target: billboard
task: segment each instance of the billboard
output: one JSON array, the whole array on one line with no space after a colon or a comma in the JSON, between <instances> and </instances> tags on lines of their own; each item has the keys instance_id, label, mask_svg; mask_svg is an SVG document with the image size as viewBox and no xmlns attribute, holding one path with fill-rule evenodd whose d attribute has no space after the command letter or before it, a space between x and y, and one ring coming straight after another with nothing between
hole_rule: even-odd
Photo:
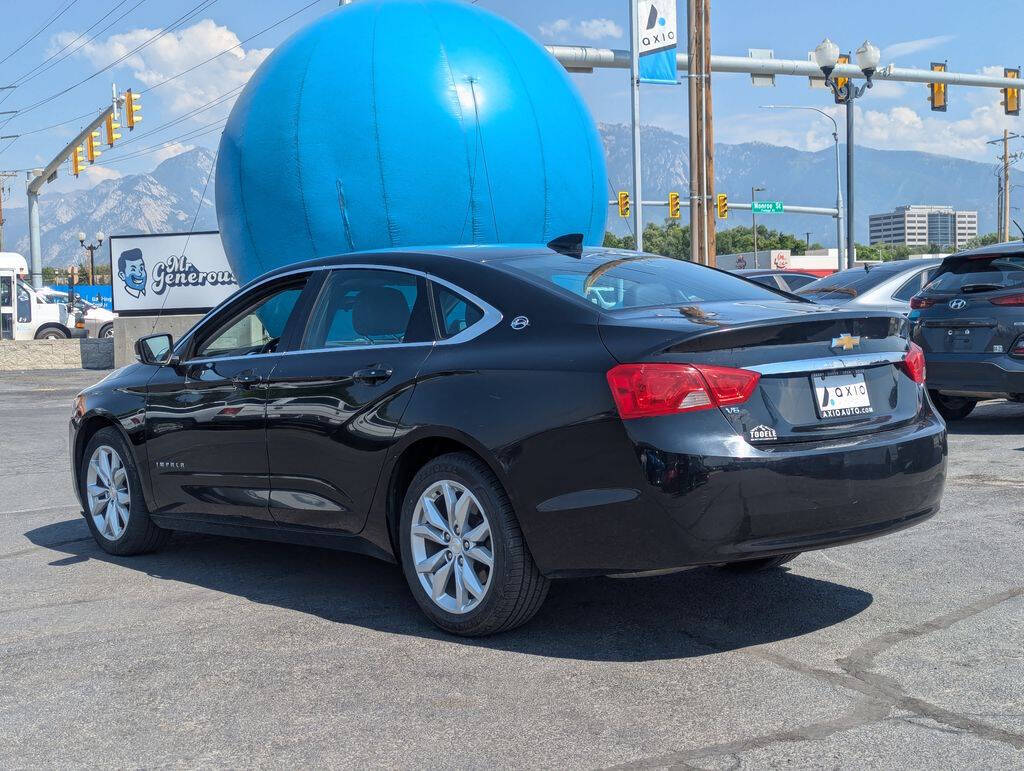
<instances>
[{"instance_id":1,"label":"billboard","mask_svg":"<svg viewBox=\"0 0 1024 771\"><path fill-rule=\"evenodd\" d=\"M228 264L219 233L213 232L114 236L109 237L112 284L113 311L125 316L170 313L199 313L208 311L240 288Z\"/></svg>"},{"instance_id":2,"label":"billboard","mask_svg":"<svg viewBox=\"0 0 1024 771\"><path fill-rule=\"evenodd\" d=\"M651 83L676 84L678 81L676 67L676 0L633 0L637 5L636 21L639 26L638 32L639 42L639 77L642 82Z\"/></svg>"}]
</instances>

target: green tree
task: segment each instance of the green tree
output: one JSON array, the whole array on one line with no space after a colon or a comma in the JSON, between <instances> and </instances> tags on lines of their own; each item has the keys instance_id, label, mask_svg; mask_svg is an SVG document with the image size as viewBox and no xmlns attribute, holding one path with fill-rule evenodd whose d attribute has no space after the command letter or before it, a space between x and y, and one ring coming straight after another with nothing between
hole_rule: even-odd
<instances>
[{"instance_id":1,"label":"green tree","mask_svg":"<svg viewBox=\"0 0 1024 771\"><path fill-rule=\"evenodd\" d=\"M999 243L999 235L994 232L987 234L976 236L966 242L965 247L967 249L974 249L983 246Z\"/></svg>"},{"instance_id":2,"label":"green tree","mask_svg":"<svg viewBox=\"0 0 1024 771\"><path fill-rule=\"evenodd\" d=\"M690 225L681 226L675 221L670 220L663 225L648 223L644 229L644 251L682 259L690 259ZM753 251L753 231L748 227L739 226L719 231L716 235L717 254L728 254ZM807 247L806 242L793 235L769 229L765 226L758 226L758 250L787 249L796 254L804 254ZM630 250L635 248L635 240L632 235L618 236L609 231L605 233L604 246ZM816 250L822 248L820 243L814 243L809 247Z\"/></svg>"}]
</instances>

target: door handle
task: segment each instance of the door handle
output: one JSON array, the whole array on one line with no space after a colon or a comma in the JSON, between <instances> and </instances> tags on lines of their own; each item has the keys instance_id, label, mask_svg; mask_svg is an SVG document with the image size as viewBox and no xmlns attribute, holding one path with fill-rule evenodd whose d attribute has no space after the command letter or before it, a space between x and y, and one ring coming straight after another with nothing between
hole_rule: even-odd
<instances>
[{"instance_id":1,"label":"door handle","mask_svg":"<svg viewBox=\"0 0 1024 771\"><path fill-rule=\"evenodd\" d=\"M235 386L243 387L257 385L263 382L262 376L251 371L241 373L231 378L232 382Z\"/></svg>"},{"instance_id":2,"label":"door handle","mask_svg":"<svg viewBox=\"0 0 1024 771\"><path fill-rule=\"evenodd\" d=\"M382 365L361 369L354 372L352 376L354 380L372 385L385 382L393 375L393 370L389 367Z\"/></svg>"}]
</instances>

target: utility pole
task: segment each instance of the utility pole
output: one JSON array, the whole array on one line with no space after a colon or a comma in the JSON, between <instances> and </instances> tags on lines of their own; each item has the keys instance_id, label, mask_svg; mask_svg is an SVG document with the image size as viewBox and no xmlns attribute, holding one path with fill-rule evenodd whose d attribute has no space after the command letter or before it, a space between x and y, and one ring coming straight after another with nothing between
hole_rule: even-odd
<instances>
[{"instance_id":1,"label":"utility pole","mask_svg":"<svg viewBox=\"0 0 1024 771\"><path fill-rule=\"evenodd\" d=\"M1002 138L990 140L986 144L997 144L1002 143L1002 153L1001 157L1002 171L999 183L999 190L997 214L999 242L1008 242L1010 238L1010 165L1009 140L1019 138L1020 134L1010 132L1004 129Z\"/></svg>"},{"instance_id":2,"label":"utility pole","mask_svg":"<svg viewBox=\"0 0 1024 771\"><path fill-rule=\"evenodd\" d=\"M714 267L716 263L716 228L715 211L708 203L715 199L714 180L714 146L711 80L711 57L710 0L698 0L700 6L701 28L701 78L700 82L702 93L700 118L703 162L702 167L702 198L701 203L704 222L702 233L704 252L704 264Z\"/></svg>"},{"instance_id":3,"label":"utility pole","mask_svg":"<svg viewBox=\"0 0 1024 771\"><path fill-rule=\"evenodd\" d=\"M640 41L637 0L630 0L630 9L629 16L631 39L631 65L630 74L633 176L633 194L634 198L632 206L633 224L636 252L643 252L642 183L640 123L640 95L639 50Z\"/></svg>"},{"instance_id":4,"label":"utility pole","mask_svg":"<svg viewBox=\"0 0 1024 771\"><path fill-rule=\"evenodd\" d=\"M701 229L702 217L699 181L700 173L698 107L698 95L697 84L699 76L699 67L695 53L697 49L697 0L687 0L687 69L689 133L688 141L689 147L689 192L690 238L691 242L690 257L692 262L701 262Z\"/></svg>"},{"instance_id":5,"label":"utility pole","mask_svg":"<svg viewBox=\"0 0 1024 771\"><path fill-rule=\"evenodd\" d=\"M7 191L4 182L7 179L18 177L19 172L11 171L0 171L0 252L4 251L4 226L6 221L3 209L3 200Z\"/></svg>"},{"instance_id":6,"label":"utility pole","mask_svg":"<svg viewBox=\"0 0 1024 771\"><path fill-rule=\"evenodd\" d=\"M758 187L756 186L751 188L751 206L752 228L753 239L754 259L754 269L758 268L758 245L755 206L756 192L764 191L765 187Z\"/></svg>"}]
</instances>

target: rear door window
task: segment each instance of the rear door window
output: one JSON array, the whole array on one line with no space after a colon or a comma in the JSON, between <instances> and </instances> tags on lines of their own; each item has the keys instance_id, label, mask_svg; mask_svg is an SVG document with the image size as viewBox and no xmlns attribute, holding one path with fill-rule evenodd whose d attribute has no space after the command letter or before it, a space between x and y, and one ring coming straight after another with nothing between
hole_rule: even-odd
<instances>
[{"instance_id":1,"label":"rear door window","mask_svg":"<svg viewBox=\"0 0 1024 771\"><path fill-rule=\"evenodd\" d=\"M965 259L945 265L940 273L928 286L929 292L970 294L1024 287L1024 256L994 258L989 260Z\"/></svg>"},{"instance_id":2,"label":"rear door window","mask_svg":"<svg viewBox=\"0 0 1024 771\"><path fill-rule=\"evenodd\" d=\"M433 341L434 333L425 279L409 273L379 269L339 269L332 272L321 290L312 312L301 349L345 348Z\"/></svg>"},{"instance_id":3,"label":"rear door window","mask_svg":"<svg viewBox=\"0 0 1024 771\"><path fill-rule=\"evenodd\" d=\"M897 300L908 302L912 297L923 289L932 279L936 272L937 268L932 268L921 272L913 276L907 281L894 293L893 298Z\"/></svg>"}]
</instances>

